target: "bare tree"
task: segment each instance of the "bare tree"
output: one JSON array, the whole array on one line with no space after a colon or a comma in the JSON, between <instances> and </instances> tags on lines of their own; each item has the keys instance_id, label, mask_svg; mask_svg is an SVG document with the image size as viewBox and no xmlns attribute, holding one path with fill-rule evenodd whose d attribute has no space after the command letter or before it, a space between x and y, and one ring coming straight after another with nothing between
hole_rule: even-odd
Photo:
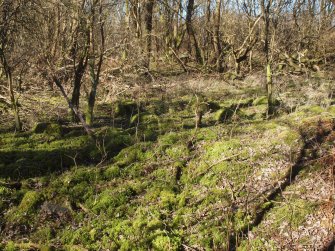
<instances>
[{"instance_id":1,"label":"bare tree","mask_svg":"<svg viewBox=\"0 0 335 251\"><path fill-rule=\"evenodd\" d=\"M146 0L145 5L145 26L146 30L145 43L145 61L144 66L148 69L150 69L150 61L152 46L152 36L153 20L153 16L154 0Z\"/></svg>"},{"instance_id":2,"label":"bare tree","mask_svg":"<svg viewBox=\"0 0 335 251\"><path fill-rule=\"evenodd\" d=\"M17 96L15 90L14 78L17 73L21 79L22 71L26 66L29 56L29 51L28 46L29 42L27 35L30 32L24 22L29 19L29 13L26 8L30 5L30 1L24 1L26 2L11 0L4 0L0 2L0 17L1 21L0 30L0 62L7 84L7 89L14 116L15 124L15 129L19 131L22 129L22 125L19 113L19 105Z\"/></svg>"},{"instance_id":3,"label":"bare tree","mask_svg":"<svg viewBox=\"0 0 335 251\"><path fill-rule=\"evenodd\" d=\"M80 93L82 82L88 63L88 58L89 56L88 51L90 42L89 23L88 25L87 15L85 12L85 5L86 1L82 0L80 4L75 7L77 13L76 18L76 22L73 34L73 39L72 46L70 50L70 56L72 59L74 72L73 70L74 77L73 75L73 88L71 100L72 105L78 110L79 109ZM73 121L77 121L77 116L72 112L72 117Z\"/></svg>"},{"instance_id":4,"label":"bare tree","mask_svg":"<svg viewBox=\"0 0 335 251\"><path fill-rule=\"evenodd\" d=\"M220 32L221 14L221 0L216 0L216 5L214 19L215 24L214 25L214 45L216 57L216 69L218 72L222 72L223 70L223 54L221 46Z\"/></svg>"},{"instance_id":5,"label":"bare tree","mask_svg":"<svg viewBox=\"0 0 335 251\"><path fill-rule=\"evenodd\" d=\"M105 50L105 24L103 4L103 0L94 0L90 8L90 32L91 40L89 54L89 64L90 78L91 88L89 93L88 100L86 116L86 122L88 125L92 125L94 118L94 109L96 98L97 90L100 78L104 56Z\"/></svg>"},{"instance_id":6,"label":"bare tree","mask_svg":"<svg viewBox=\"0 0 335 251\"><path fill-rule=\"evenodd\" d=\"M196 35L194 30L192 22L192 18L194 11L194 0L188 0L187 7L186 20L186 24L187 32L189 36L189 42L192 38L193 40L194 46L196 59L199 64L203 64L203 60Z\"/></svg>"},{"instance_id":7,"label":"bare tree","mask_svg":"<svg viewBox=\"0 0 335 251\"><path fill-rule=\"evenodd\" d=\"M270 23L271 19L270 18L270 14L271 8L273 4L273 0L260 0L260 4L264 26L263 30L264 42L264 46L263 50L265 55L266 61L266 85L268 101L268 114L272 114L273 112L274 107L273 90L272 71L271 66L270 43Z\"/></svg>"}]
</instances>

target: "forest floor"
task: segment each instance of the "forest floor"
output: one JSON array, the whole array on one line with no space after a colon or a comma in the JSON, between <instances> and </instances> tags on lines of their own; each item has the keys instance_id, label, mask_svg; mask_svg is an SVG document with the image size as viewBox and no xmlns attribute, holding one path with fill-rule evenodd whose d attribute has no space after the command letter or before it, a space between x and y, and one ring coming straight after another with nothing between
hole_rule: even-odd
<instances>
[{"instance_id":1,"label":"forest floor","mask_svg":"<svg viewBox=\"0 0 335 251\"><path fill-rule=\"evenodd\" d=\"M144 85L124 84L112 88L98 103L96 111L95 140L88 138L80 126L69 123L66 104L56 92L46 91L37 96L27 95L21 108L27 132L15 133L8 131L11 118L10 110L3 108L0 139L0 250L261 250L330 250L334 247L335 221L334 213L335 117L334 81L323 76L311 78L288 76L275 82L278 104L276 114L267 119L267 101L261 77L254 75L242 80L226 81L216 76L181 76L158 80ZM201 127L195 128L195 110L203 113Z\"/></svg>"}]
</instances>

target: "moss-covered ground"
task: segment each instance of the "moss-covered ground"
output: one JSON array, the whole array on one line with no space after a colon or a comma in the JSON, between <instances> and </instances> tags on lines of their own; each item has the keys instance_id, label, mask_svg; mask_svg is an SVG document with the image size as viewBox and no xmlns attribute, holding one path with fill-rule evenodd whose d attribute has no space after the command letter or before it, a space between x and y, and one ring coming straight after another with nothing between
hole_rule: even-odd
<instances>
[{"instance_id":1,"label":"moss-covered ground","mask_svg":"<svg viewBox=\"0 0 335 251\"><path fill-rule=\"evenodd\" d=\"M255 88L235 89L220 88L209 91L189 93L181 91L162 97L155 96L144 99L123 98L111 103L99 103L97 108L96 139L89 138L81 128L52 122L37 125L25 133L2 133L0 139L0 250L303 250L313 250L327 244L334 232L331 206L334 202L333 177L334 125L335 107L318 104L300 105L289 111L282 101L278 103L278 114L268 119L266 115L267 106L266 97L256 94ZM197 111L201 111L202 119L200 127L196 128L195 124Z\"/></svg>"}]
</instances>

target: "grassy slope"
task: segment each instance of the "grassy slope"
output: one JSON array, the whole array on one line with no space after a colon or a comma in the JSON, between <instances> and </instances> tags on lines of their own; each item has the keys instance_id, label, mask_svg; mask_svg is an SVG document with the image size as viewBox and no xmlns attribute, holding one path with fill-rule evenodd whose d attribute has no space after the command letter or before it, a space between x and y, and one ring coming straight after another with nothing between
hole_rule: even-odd
<instances>
[{"instance_id":1,"label":"grassy slope","mask_svg":"<svg viewBox=\"0 0 335 251\"><path fill-rule=\"evenodd\" d=\"M325 244L332 232L329 222L331 218L324 208L330 191L327 165L304 162L304 159L315 159L328 154L333 145L331 138L321 142L323 151L312 152L314 145L306 147L306 142L316 137L322 128L325 134L329 133L335 111L332 106L327 109L316 106L304 106L289 114L284 113L270 120L264 120L265 100L235 91L227 98L219 98L212 93L207 98L204 94L199 101L190 95L174 98L164 102L157 99L141 104L140 115L134 114L134 103L128 101L126 105L114 105L117 125L127 129L111 129L107 127L98 129L100 141L99 147L79 131L50 131L46 133L2 134L0 142L0 165L1 177L0 190L1 245L8 250L40 249L73 250L178 250L182 249L211 250L237 249L246 250L294 249L300 247L312 249L313 245ZM280 184L284 184L292 168L298 165L303 163L293 183L289 183L283 193L275 193ZM193 115L196 106L205 111L202 128L195 131ZM17 189L8 187L9 179L20 177L21 188ZM308 228L312 231L322 231L323 235L316 241L308 233ZM104 105L99 112L104 115L108 105ZM316 224L320 217L324 220L321 227ZM323 174L323 182L314 178ZM102 166L98 163L103 159L108 160ZM324 218L316 213L325 212Z\"/></svg>"}]
</instances>

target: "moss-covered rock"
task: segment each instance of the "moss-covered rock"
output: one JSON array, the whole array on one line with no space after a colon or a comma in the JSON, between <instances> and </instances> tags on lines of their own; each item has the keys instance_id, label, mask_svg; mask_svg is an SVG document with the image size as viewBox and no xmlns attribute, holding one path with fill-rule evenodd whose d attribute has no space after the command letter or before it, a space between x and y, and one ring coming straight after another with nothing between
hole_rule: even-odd
<instances>
[{"instance_id":1,"label":"moss-covered rock","mask_svg":"<svg viewBox=\"0 0 335 251\"><path fill-rule=\"evenodd\" d=\"M137 161L139 161L143 160L147 158L151 158L152 156L152 152L148 150L152 144L153 143L139 143L132 146L122 150L114 159L117 165L121 167L124 167L133 163Z\"/></svg>"},{"instance_id":2,"label":"moss-covered rock","mask_svg":"<svg viewBox=\"0 0 335 251\"><path fill-rule=\"evenodd\" d=\"M169 109L168 104L165 100L159 99L151 99L146 103L144 108L147 113L157 115L161 115L167 113Z\"/></svg>"},{"instance_id":3,"label":"moss-covered rock","mask_svg":"<svg viewBox=\"0 0 335 251\"><path fill-rule=\"evenodd\" d=\"M15 208L6 215L6 218L8 222L18 223L22 223L27 220L27 218L35 212L36 212L38 206L42 203L43 199L43 196L39 193L35 191L27 191L21 201L21 202L18 207Z\"/></svg>"},{"instance_id":4,"label":"moss-covered rock","mask_svg":"<svg viewBox=\"0 0 335 251\"><path fill-rule=\"evenodd\" d=\"M115 115L115 116L119 116L122 117L122 116L130 118L133 115L137 113L138 113L138 106L136 102L132 101L118 101L115 105L114 111Z\"/></svg>"},{"instance_id":5,"label":"moss-covered rock","mask_svg":"<svg viewBox=\"0 0 335 251\"><path fill-rule=\"evenodd\" d=\"M42 122L38 123L34 126L33 131L34 133L39 134L44 133L50 136L61 137L63 134L63 130L61 125L55 123L51 123Z\"/></svg>"},{"instance_id":6,"label":"moss-covered rock","mask_svg":"<svg viewBox=\"0 0 335 251\"><path fill-rule=\"evenodd\" d=\"M235 111L229 107L228 108L224 108L219 110L216 112L214 117L215 121L219 122L223 122L230 119L234 113Z\"/></svg>"}]
</instances>

